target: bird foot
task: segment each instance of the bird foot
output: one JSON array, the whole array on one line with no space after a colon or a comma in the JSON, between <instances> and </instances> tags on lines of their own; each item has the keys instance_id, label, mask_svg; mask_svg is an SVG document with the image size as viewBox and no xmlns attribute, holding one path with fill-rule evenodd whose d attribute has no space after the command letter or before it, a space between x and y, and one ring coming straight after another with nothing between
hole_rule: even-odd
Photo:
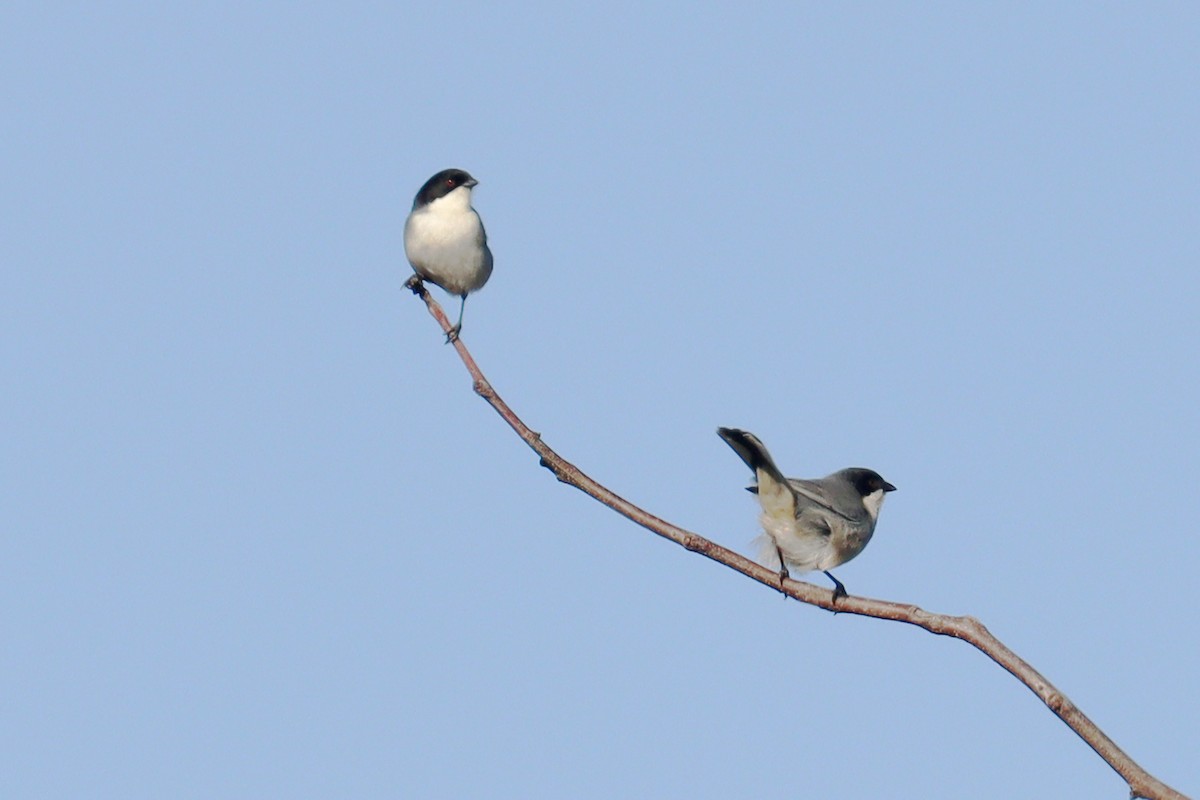
<instances>
[{"instance_id":1,"label":"bird foot","mask_svg":"<svg viewBox=\"0 0 1200 800\"><path fill-rule=\"evenodd\" d=\"M841 598L848 597L848 594L845 589L843 584L829 572L825 570L824 574L836 585L833 591L832 604L836 606L838 599Z\"/></svg>"}]
</instances>

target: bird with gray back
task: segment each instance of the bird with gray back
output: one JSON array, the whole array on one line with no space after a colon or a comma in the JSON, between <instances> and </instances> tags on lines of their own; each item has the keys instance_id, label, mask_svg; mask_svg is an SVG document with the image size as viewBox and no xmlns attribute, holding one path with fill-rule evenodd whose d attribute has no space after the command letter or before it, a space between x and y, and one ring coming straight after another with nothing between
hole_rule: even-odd
<instances>
[{"instance_id":1,"label":"bird with gray back","mask_svg":"<svg viewBox=\"0 0 1200 800\"><path fill-rule=\"evenodd\" d=\"M835 585L833 601L847 595L843 584L828 571L852 559L862 551L872 538L885 495L897 488L871 469L847 468L818 479L785 478L760 440L748 431L721 427L717 433L755 473L756 484L747 489L756 493L762 510L760 521L764 532L758 541L761 545L759 560L764 566L778 570L781 589L790 567L800 571L821 570Z\"/></svg>"}]
</instances>

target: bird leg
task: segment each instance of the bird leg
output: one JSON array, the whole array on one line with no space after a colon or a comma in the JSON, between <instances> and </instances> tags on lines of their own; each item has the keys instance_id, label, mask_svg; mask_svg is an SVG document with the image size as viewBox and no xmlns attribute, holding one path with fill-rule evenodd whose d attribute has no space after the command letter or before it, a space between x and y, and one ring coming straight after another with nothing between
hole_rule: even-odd
<instances>
[{"instance_id":1,"label":"bird leg","mask_svg":"<svg viewBox=\"0 0 1200 800\"><path fill-rule=\"evenodd\" d=\"M835 588L833 591L833 603L835 606L839 597L847 597L848 595L843 584L828 571L824 571L824 574L835 584Z\"/></svg>"},{"instance_id":2,"label":"bird leg","mask_svg":"<svg viewBox=\"0 0 1200 800\"><path fill-rule=\"evenodd\" d=\"M465 305L466 293L461 296L460 311L457 322L446 336L446 343L448 344L457 340L462 327L463 314L465 309Z\"/></svg>"},{"instance_id":3,"label":"bird leg","mask_svg":"<svg viewBox=\"0 0 1200 800\"><path fill-rule=\"evenodd\" d=\"M776 551L780 566L779 573L779 591L784 594L784 599L787 600L787 595L784 589L784 581L790 577L781 549L776 544Z\"/></svg>"}]
</instances>

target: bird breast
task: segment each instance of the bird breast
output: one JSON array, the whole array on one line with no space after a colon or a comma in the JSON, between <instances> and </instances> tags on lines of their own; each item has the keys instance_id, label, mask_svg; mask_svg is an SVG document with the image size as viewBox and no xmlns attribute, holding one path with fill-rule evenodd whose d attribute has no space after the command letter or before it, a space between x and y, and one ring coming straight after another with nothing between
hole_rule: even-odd
<instances>
[{"instance_id":1,"label":"bird breast","mask_svg":"<svg viewBox=\"0 0 1200 800\"><path fill-rule=\"evenodd\" d=\"M482 225L478 215L469 205L469 193L460 187L448 195L414 211L410 216L405 226L405 242L406 254L418 273L454 294L462 294L479 288L486 280L491 270L485 267L486 255Z\"/></svg>"}]
</instances>

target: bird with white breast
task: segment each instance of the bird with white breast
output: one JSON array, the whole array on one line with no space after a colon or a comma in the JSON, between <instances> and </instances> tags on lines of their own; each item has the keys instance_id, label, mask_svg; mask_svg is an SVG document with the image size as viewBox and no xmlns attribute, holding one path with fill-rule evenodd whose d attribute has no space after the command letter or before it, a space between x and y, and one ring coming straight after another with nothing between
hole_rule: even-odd
<instances>
[{"instance_id":1,"label":"bird with white breast","mask_svg":"<svg viewBox=\"0 0 1200 800\"><path fill-rule=\"evenodd\" d=\"M422 280L432 282L448 292L461 298L458 321L447 335L447 343L456 340L461 330L466 296L484 286L492 273L493 260L481 218L471 205L472 189L479 183L467 171L452 168L441 171L431 177L417 193L404 228L404 243L406 255L416 274Z\"/></svg>"}]
</instances>

